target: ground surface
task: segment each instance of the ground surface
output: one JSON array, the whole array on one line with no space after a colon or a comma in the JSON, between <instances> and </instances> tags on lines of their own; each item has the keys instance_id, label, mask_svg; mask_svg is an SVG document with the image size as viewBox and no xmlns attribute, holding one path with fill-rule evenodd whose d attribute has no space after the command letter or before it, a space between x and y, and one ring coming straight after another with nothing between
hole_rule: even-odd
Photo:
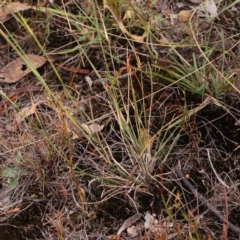
<instances>
[{"instance_id":1,"label":"ground surface","mask_svg":"<svg viewBox=\"0 0 240 240\"><path fill-rule=\"evenodd\" d=\"M51 239L143 239L239 239L240 191L239 184L240 102L239 87L240 67L239 20L240 4L233 1L223 1L217 4L217 17L211 19L207 10L199 11L200 5L191 1L136 1L120 4L106 5L99 1L55 1L54 6L47 3L26 2L31 8L23 11L15 10L15 16L6 15L2 7L0 46L1 65L3 73L6 66L20 56L20 50L25 54L45 56L47 60L35 73L30 73L10 83L7 79L6 72L0 83L1 90L11 99L11 103L3 95L0 104L0 212L1 216L0 239ZM126 229L132 225L138 229L136 234L128 235ZM18 74L29 67L27 63L12 71ZM151 220L146 228L147 211ZM19 121L19 110L25 111Z\"/></svg>"}]
</instances>

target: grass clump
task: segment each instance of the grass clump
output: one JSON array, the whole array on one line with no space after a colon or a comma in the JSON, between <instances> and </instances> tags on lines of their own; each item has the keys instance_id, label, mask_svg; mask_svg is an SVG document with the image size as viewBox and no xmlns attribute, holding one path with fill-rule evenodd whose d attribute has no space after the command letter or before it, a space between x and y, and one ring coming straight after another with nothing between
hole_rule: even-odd
<instances>
[{"instance_id":1,"label":"grass clump","mask_svg":"<svg viewBox=\"0 0 240 240\"><path fill-rule=\"evenodd\" d=\"M237 186L239 172L237 167L239 136L238 131L239 107L237 37L237 30L228 28L229 21L224 9L230 9L234 15L234 7L239 8L238 3L230 7L220 3L218 7L220 22L218 18L200 17L197 5L186 21L182 21L177 14L183 9L176 4L158 1L105 1L66 2L56 1L52 4L34 5L22 12L16 10L8 15L11 20L2 21L1 36L3 67L17 57L21 57L32 72L14 84L1 81L3 99L0 106L1 136L0 144L2 226L6 227L0 234L0 239L7 239L9 232L13 232L13 238L58 239L118 239L127 237L130 225L142 222L144 226L137 231L135 238L168 239L172 236L177 239L236 239L239 228L236 217L238 206L236 202L240 193ZM26 54L42 55L48 60L45 64L37 70ZM15 90L34 85L43 87L38 92L28 91L21 95ZM136 213L142 214L142 219L131 222ZM17 121L19 113L23 113L21 121Z\"/></svg>"}]
</instances>

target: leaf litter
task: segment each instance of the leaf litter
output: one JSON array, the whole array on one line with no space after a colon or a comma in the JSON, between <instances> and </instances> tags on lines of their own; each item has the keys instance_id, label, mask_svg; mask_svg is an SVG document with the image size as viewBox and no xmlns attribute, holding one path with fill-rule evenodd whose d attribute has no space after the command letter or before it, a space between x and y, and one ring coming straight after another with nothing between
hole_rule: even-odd
<instances>
[{"instance_id":1,"label":"leaf litter","mask_svg":"<svg viewBox=\"0 0 240 240\"><path fill-rule=\"evenodd\" d=\"M14 13L18 13L16 12L27 10L33 8L30 6L26 4L28 3L13 2L9 2L11 3L7 3L0 7L0 21L3 22L4 22L11 18L13 16L10 14Z\"/></svg>"},{"instance_id":2,"label":"leaf litter","mask_svg":"<svg viewBox=\"0 0 240 240\"><path fill-rule=\"evenodd\" d=\"M112 177L108 175L112 166L114 169L118 163L120 167L126 167L126 172L129 172L129 168L134 167L129 165L130 160L134 163L136 156L132 153L132 149L134 149L137 142L137 145L142 144L142 151L139 151L138 154L147 166L146 168L150 172L153 173L155 170L157 174L154 177L158 178L160 183L160 181L164 183L164 186L168 187L171 185L165 178L164 174L168 174L169 177L169 169L166 170L165 168L163 172L160 164L158 169L158 164L165 156L155 157L153 153L155 147L155 142L151 141L151 136L154 136L155 141L155 132L152 134L153 129L148 126L138 126L140 130L142 129L141 133L139 134L135 143L131 142L131 145L133 145L131 151L128 152L129 154L128 156L124 155L124 151L122 145L118 143L119 139L117 135L123 134L118 132L118 126L116 127L112 125L109 127L104 128L105 125L98 124L100 121L95 120L107 112L104 112L98 107L99 105L90 105L93 106L87 118L90 119L89 124L87 120L84 123L82 121L77 121L76 123L64 116L65 112L63 113L57 111L58 114L53 113L53 115L50 110L52 107L46 103L46 108L50 116L50 113L52 114L45 123L50 131L54 132L54 125L59 130L64 127L62 125L65 125L61 121L58 122L57 119L65 119L68 128L68 133L72 134L73 145L75 146L75 149L69 149L69 151L66 151L68 159L66 160L69 161L75 173L75 169L79 170L79 172L76 171L76 176L75 182L78 182L84 186L87 186L89 180L89 176L86 177L82 174L82 169L91 169L92 166L98 166L100 168L100 166L103 167L101 174L109 180ZM54 217L51 216L51 221L49 223L51 225L49 228L56 229L57 224L60 226L62 219L57 219L56 214L53 213L59 211L59 209L63 209L61 205L60 208L58 208L61 201L61 194L58 188L55 188L59 183L54 181L55 177L60 181L63 179L62 173L68 175L68 169L65 168L64 165L59 166L61 164L61 161L56 161L57 158L61 158L56 154L56 158L55 158L55 152L50 147L51 151L48 149L47 150L41 147L41 145L34 138L33 145L35 146L32 151L34 154L32 158L28 156L25 158L34 160L34 164L38 164L39 170L36 170L34 173L37 175L35 180L36 185L33 186L34 192L35 195L42 190L39 190L39 185L43 183L41 179L44 179L44 191L47 191L39 194L37 201L41 201L43 198L45 202L48 196L53 197L52 199L50 212L53 209L52 212ZM121 212L123 209L130 209L130 215L137 209L130 208L130 205L120 207L123 202L113 205L110 211L106 211L107 207L104 205L97 206L98 210L97 210L98 219L100 219L100 212L106 211L110 215L109 213L116 218L117 224L122 221L122 218L127 219L119 230L117 235L112 235L112 239L120 238L120 235L124 235L124 232L127 230L129 237L137 237L133 239L171 239L170 235L167 235L168 233L166 229L173 231L173 227L171 223L168 224L168 220L165 218L162 220L155 215L156 205L154 207L155 199L151 199L151 196L146 196L146 203L142 204L143 206L141 210L143 213L145 209L151 208L152 214L149 214L148 211L145 216L145 230L148 231L149 235L141 236L141 235L137 236L138 232L132 229L130 230L130 224L128 224L139 220L139 215L134 215L130 218L127 218L126 213ZM130 9L127 15L125 15L124 19L117 20L121 16L117 12L118 9L115 8L115 6L112 7L113 8L112 13L109 14L116 14L113 17L119 22L114 23L120 27L120 32L130 37L133 40L135 39L139 44L147 39L150 50L152 50L151 52L157 51L159 55L164 48L164 46L161 46L161 49L157 47L159 42L155 41L156 39L153 38L152 39L149 36L145 36L145 32L142 31L135 33L134 29L129 30L131 28L124 21L135 21L132 13ZM106 140L104 139L104 143L113 143L110 148L107 144L105 151L109 151L112 159L115 161L113 165L107 166L103 159L95 157L98 155L99 152L95 152L95 150L84 143L81 138L87 134L88 136L94 137L94 134L102 132L103 134L98 134L106 137ZM65 207L66 201L64 207L67 209L72 207L75 204L79 209L77 210L74 209L76 212L73 213L70 211L67 213L72 222L69 224L67 217L64 221L66 220L66 226L73 224L72 221L76 221L79 224L80 221L82 221L82 212L79 210L81 208L79 207L81 204L78 204L76 189L72 187L72 183L69 186L66 178L59 184L64 184L65 191L65 195L68 198L69 205L67 205ZM71 92L74 97L76 97L76 90L78 87L80 88L79 92L82 91L80 95L86 91L84 94L94 95L99 90L94 82L95 80L92 76L88 76L85 79L90 90L89 92L81 84L83 78L82 75L78 78L77 74L83 74L84 77L86 77L84 74L88 73L78 72L77 71L71 76L75 85L73 85L74 88L73 91ZM196 158L193 164L191 161L185 159L186 155L187 159L191 158L191 154L193 155L192 158L194 158L194 150L196 150L196 146L191 146L190 150L185 146L180 145L177 147L182 150L180 153L176 152L174 153L176 155L172 156L170 153L168 163L170 162L169 159L173 158L173 162L176 160L176 157L181 158L182 167L187 166L189 169L194 169L194 167L191 167L197 165L200 157ZM100 181L96 178L94 183L97 183L99 181L99 185L97 184L91 194L86 190L87 198L101 201L105 193L108 192L109 189L104 186L104 181ZM35 113L36 107L41 102L36 103L29 107L23 107L21 111L22 113L18 113L14 115L18 122L20 124L26 120L25 116L29 116ZM26 66L24 62L20 62L21 71L20 71L21 74L18 73L17 76L8 75L11 77L7 78L8 73L10 74L10 68L7 70L6 69L3 70L5 71L4 79L6 79L5 83L16 83L32 71L24 75L21 72L26 70ZM180 14L165 13L165 16L174 16L174 19L172 21L173 26L179 20L180 22L186 23L186 26L191 16L190 11L182 10L187 12L180 12ZM175 98L177 101L174 101L174 98L169 98L169 102L172 102L166 107L164 111L167 111L167 109L178 109L179 112L183 111L182 106L179 105L179 102L181 103L183 96L179 93L179 96L176 95ZM204 16L205 19L208 19L208 17L217 17L217 11L216 5L206 5L204 7L205 10L202 12L206 11L206 14ZM145 190L145 193L142 195L138 192L139 189L133 188L132 194L130 194L130 199L133 200L133 204L135 204L134 200L138 204L138 200L145 197L142 196L148 192ZM193 122L189 120L189 122L184 126L187 129L189 124L191 131L186 133L190 136L195 135ZM152 180L147 178L147 174L144 175L140 172L138 167L135 175L145 176L140 180L143 181L143 185L145 182L151 182ZM63 144L64 140L55 143L59 148L62 151L61 154L65 154L66 145ZM54 156L52 159L41 159L38 163L37 158L38 156L46 156L44 153L47 152L49 156ZM182 228L179 227L179 233L185 234L188 227L187 223L186 225L182 224ZM164 207L162 206L161 200L156 201L157 203L158 215L159 211L164 211ZM154 192L154 190L148 190L153 193L154 197L159 198L161 190ZM197 7L200 7L200 1L190 1L196 5L191 9L196 10ZM164 231L166 230L167 234L157 238L157 232L161 232L163 228ZM159 95L159 101L156 102L161 105L165 100L168 101L167 97L166 99ZM166 43L174 42L174 37L170 34L167 36L169 40L167 40ZM174 195L173 192L169 192L167 196L169 204L172 201L171 196ZM58 166L62 169L56 177L54 172ZM192 175L193 181L196 181L196 184L201 184L201 181L198 182L197 176ZM159 113L155 117L157 117L157 120L161 126L161 114ZM83 237L84 234L83 232L75 234L79 237L80 235L83 239L88 239ZM138 94L136 84L132 86L136 94ZM174 215L174 210L178 211L175 208L178 205L176 204L171 209ZM69 79L71 73L67 73L65 81ZM184 8L190 6L188 2L184 1L185 2ZM99 189L104 189L102 193L97 195ZM130 116L127 120L129 124L132 117L134 114ZM120 89L125 87L124 83L122 85L117 86ZM108 204L112 204L114 202L111 197ZM56 132L50 137L55 140ZM119 192L121 188L126 187L127 192L127 183L126 186L120 186L118 190ZM224 222L224 232L228 231L226 230L226 222ZM171 96L170 92L165 92L164 94ZM122 197L121 193L117 195L118 199ZM156 24L157 18L153 21L153 25ZM118 176L117 180L120 181L122 176ZM182 40L186 34L182 36L178 39ZM62 99L67 98L67 96L63 94ZM31 170L31 162L27 168ZM67 56L67 62L72 56ZM203 141L204 138L204 133L203 136L199 142ZM185 152L191 151L191 153L185 155ZM173 185L173 189L176 187L175 181ZM192 206L186 205L186 208L191 208ZM124 159L132 158L127 162ZM122 213L121 219L117 216ZM109 86L106 84L105 92ZM114 45L116 43L113 41L114 48L118 44ZM60 42L60 47L65 45ZM183 191L183 194L186 194L187 197L190 196ZM152 61L149 58L148 65ZM134 80L134 77L138 77L138 75L134 76L131 80ZM145 76L145 80L148 79L148 75ZM54 205L54 199L58 199ZM189 234L195 234L195 232L189 232ZM200 230L204 231L202 225ZM77 108L78 114L81 111ZM88 72L92 72L90 67ZM96 236L101 238L101 234L99 233L99 236ZM185 105L190 104L186 101ZM210 3L210 1L205 1L206 3ZM69 42L68 38L66 44L68 44ZM52 81L49 81L51 87ZM210 234L208 235L208 239L210 239ZM154 77L153 82L156 84ZM50 123L48 124L49 119L51 119ZM155 186L158 181L154 182ZM146 21L144 18L140 20ZM172 30L168 29L168 33ZM123 92L125 95L129 93ZM191 99L193 103L195 99ZM178 114L176 110L174 114ZM161 135L159 138L165 137ZM91 48L96 48L96 45ZM119 64L118 67L123 67ZM38 65L34 66L37 69ZM94 158L89 157L94 155ZM50 183L51 187L47 186ZM74 198L74 203L71 197ZM75 218L72 215L76 214ZM138 60L144 62L145 60ZM113 67L115 71L116 66ZM202 114L198 112L195 114ZM44 59L43 64L46 62ZM56 137L57 141L59 136ZM149 6L149 12L151 6ZM150 32L152 29L148 29ZM54 36L54 39L58 39ZM50 40L50 46L52 46ZM172 52L166 54L172 54ZM127 60L122 58L121 60ZM19 72L19 66L17 66ZM158 134L156 140L158 140ZM84 179L88 179L84 182ZM45 196L40 198L39 196ZM150 200L153 202L150 204ZM44 208L42 212L45 212ZM101 222L104 217L101 218ZM75 230L75 226L72 229ZM132 62L129 66L131 67ZM132 176L133 179L136 177ZM108 227L107 223L105 226ZM122 158L120 159L120 154ZM63 213L63 218L64 218L64 213ZM135 221L135 216L137 220ZM177 15L179 18L176 18ZM61 61L57 58L58 61ZM80 66L81 69L83 66ZM147 83L150 85L150 82ZM155 98L152 100L155 101ZM70 176L71 179L73 176ZM186 222L186 219L183 220ZM74 64L74 60L72 62Z\"/></svg>"},{"instance_id":3,"label":"leaf litter","mask_svg":"<svg viewBox=\"0 0 240 240\"><path fill-rule=\"evenodd\" d=\"M26 62L21 58L20 57L6 65L2 70L2 72L0 75L0 77L3 79L0 81L7 83L14 83L19 81L25 76L32 72L32 70L28 67ZM47 59L44 57L36 55L30 54L26 54L26 56L28 60L32 65L35 69L37 69L44 65L46 63Z\"/></svg>"}]
</instances>

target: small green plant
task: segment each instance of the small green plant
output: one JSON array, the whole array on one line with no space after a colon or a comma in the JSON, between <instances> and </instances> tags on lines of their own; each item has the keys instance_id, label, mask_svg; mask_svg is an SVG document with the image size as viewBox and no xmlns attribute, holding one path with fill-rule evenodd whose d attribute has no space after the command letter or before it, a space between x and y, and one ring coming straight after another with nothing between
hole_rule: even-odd
<instances>
[{"instance_id":1,"label":"small green plant","mask_svg":"<svg viewBox=\"0 0 240 240\"><path fill-rule=\"evenodd\" d=\"M10 189L13 189L18 185L20 177L28 174L28 171L25 169L23 169L21 170L16 162L22 159L21 153L19 151L16 156L15 163L13 167L7 167L3 169L2 170L1 175L7 178L7 181L9 185Z\"/></svg>"},{"instance_id":2,"label":"small green plant","mask_svg":"<svg viewBox=\"0 0 240 240\"><path fill-rule=\"evenodd\" d=\"M195 55L193 55L193 65L183 65L178 63L170 69L160 67L160 71L167 72L168 76L163 75L165 74L153 73L153 74L167 81L175 84L189 92L200 95L206 97L209 95L213 96L218 99L228 90L230 85L231 85L230 80L226 80L221 77L223 74L210 67L205 64L201 67L197 67L201 64L198 64Z\"/></svg>"}]
</instances>

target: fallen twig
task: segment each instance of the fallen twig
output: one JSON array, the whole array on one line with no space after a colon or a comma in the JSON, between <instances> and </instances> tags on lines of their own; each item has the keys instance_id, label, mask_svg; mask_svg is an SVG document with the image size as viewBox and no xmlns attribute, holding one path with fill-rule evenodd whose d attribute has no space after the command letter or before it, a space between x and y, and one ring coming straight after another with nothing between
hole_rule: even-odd
<instances>
[{"instance_id":1,"label":"fallen twig","mask_svg":"<svg viewBox=\"0 0 240 240\"><path fill-rule=\"evenodd\" d=\"M9 101L9 100L12 101L18 97L22 95L27 92L38 92L43 88L40 86L29 86L25 87L21 87L14 90L10 92L7 96L7 98L3 98L2 102L1 100L0 103L0 113L8 106L10 102Z\"/></svg>"},{"instance_id":2,"label":"fallen twig","mask_svg":"<svg viewBox=\"0 0 240 240\"><path fill-rule=\"evenodd\" d=\"M142 214L138 213L136 213L136 214L130 217L126 220L118 231L117 235L111 235L107 237L108 239L115 240L119 240L121 235L123 231L130 227L137 221L141 218Z\"/></svg>"},{"instance_id":3,"label":"fallen twig","mask_svg":"<svg viewBox=\"0 0 240 240\"><path fill-rule=\"evenodd\" d=\"M200 194L197 190L185 177L181 170L177 167L176 166L173 170L181 180L188 189L194 194L196 198L212 212L217 218L225 224L235 233L240 234L240 228L234 225L230 222L226 220L222 214L212 205L207 201L205 197Z\"/></svg>"}]
</instances>

